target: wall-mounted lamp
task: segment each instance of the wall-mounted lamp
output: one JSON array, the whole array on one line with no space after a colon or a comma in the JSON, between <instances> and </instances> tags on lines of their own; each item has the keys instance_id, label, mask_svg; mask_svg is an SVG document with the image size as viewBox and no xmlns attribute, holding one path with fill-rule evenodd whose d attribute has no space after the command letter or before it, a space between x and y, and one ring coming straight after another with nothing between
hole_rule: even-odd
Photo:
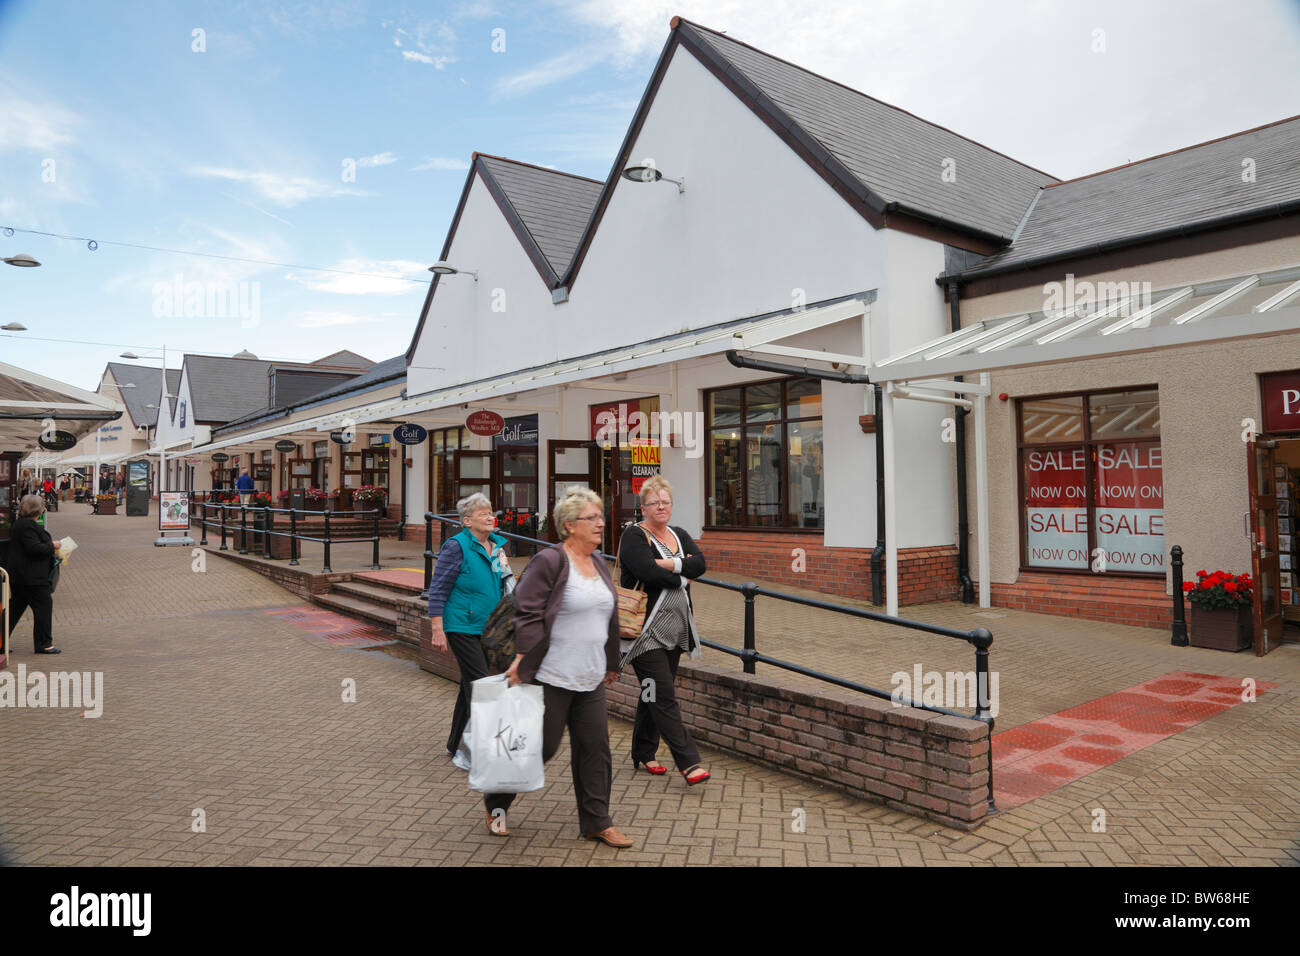
<instances>
[{"instance_id":1,"label":"wall-mounted lamp","mask_svg":"<svg viewBox=\"0 0 1300 956\"><path fill-rule=\"evenodd\" d=\"M621 173L624 178L634 182L651 182L666 181L678 185L679 195L685 192L684 178L674 179L664 176L658 168L649 164L628 165Z\"/></svg>"},{"instance_id":2,"label":"wall-mounted lamp","mask_svg":"<svg viewBox=\"0 0 1300 956\"><path fill-rule=\"evenodd\" d=\"M471 275L477 283L478 272L469 270L460 269L451 265L445 261L441 260L428 267L428 271L438 276L463 275Z\"/></svg>"}]
</instances>

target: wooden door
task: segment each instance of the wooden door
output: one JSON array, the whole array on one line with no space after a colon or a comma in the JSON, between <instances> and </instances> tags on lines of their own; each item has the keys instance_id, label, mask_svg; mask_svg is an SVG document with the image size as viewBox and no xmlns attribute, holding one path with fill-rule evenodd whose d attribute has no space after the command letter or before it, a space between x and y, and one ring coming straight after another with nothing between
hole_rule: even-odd
<instances>
[{"instance_id":1,"label":"wooden door","mask_svg":"<svg viewBox=\"0 0 1300 956\"><path fill-rule=\"evenodd\" d=\"M1274 471L1276 442L1261 437L1248 445L1249 500L1250 506L1248 521L1251 530L1252 576L1254 583L1254 642L1256 655L1263 656L1282 643L1282 609L1280 591L1280 568L1278 543L1277 499Z\"/></svg>"}]
</instances>

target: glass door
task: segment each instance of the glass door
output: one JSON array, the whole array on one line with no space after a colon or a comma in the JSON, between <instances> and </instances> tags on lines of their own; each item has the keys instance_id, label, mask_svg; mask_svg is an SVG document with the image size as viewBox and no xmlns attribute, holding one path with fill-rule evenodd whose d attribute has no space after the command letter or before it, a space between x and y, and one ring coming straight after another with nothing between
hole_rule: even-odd
<instances>
[{"instance_id":1,"label":"glass door","mask_svg":"<svg viewBox=\"0 0 1300 956\"><path fill-rule=\"evenodd\" d=\"M1280 569L1277 524L1277 499L1274 470L1276 442L1261 438L1248 444L1248 463L1250 483L1250 510L1248 519L1251 524L1252 574L1255 583L1254 618L1254 640L1256 655L1262 656L1282 643L1282 608L1280 592Z\"/></svg>"},{"instance_id":2,"label":"glass door","mask_svg":"<svg viewBox=\"0 0 1300 956\"><path fill-rule=\"evenodd\" d=\"M547 539L554 541L559 540L549 516L553 515L555 505L571 487L582 486L598 491L598 467L597 446L593 441L573 440L548 440L548 466Z\"/></svg>"}]
</instances>

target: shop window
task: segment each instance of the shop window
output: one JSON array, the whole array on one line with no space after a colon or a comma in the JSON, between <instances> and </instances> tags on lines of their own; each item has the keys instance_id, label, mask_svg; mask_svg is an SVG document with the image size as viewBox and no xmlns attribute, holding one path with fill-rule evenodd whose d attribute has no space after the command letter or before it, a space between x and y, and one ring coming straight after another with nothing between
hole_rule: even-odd
<instances>
[{"instance_id":1,"label":"shop window","mask_svg":"<svg viewBox=\"0 0 1300 956\"><path fill-rule=\"evenodd\" d=\"M795 528L822 529L824 522L823 440L820 381L814 379L784 379L706 392L705 403L710 446L706 479L706 525L721 528Z\"/></svg>"},{"instance_id":2,"label":"shop window","mask_svg":"<svg viewBox=\"0 0 1300 956\"><path fill-rule=\"evenodd\" d=\"M1019 410L1022 505L1022 567L1048 568L1107 573L1164 574L1163 495L1158 391L1154 388L1020 400Z\"/></svg>"}]
</instances>

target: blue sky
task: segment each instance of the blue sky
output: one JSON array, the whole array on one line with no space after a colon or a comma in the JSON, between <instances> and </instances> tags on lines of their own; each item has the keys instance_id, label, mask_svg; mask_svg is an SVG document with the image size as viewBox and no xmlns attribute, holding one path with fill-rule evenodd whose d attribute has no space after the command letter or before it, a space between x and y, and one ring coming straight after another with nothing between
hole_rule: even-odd
<instances>
[{"instance_id":1,"label":"blue sky","mask_svg":"<svg viewBox=\"0 0 1300 956\"><path fill-rule=\"evenodd\" d=\"M0 0L0 225L98 239L100 247L26 234L0 237L4 256L26 251L44 263L40 269L0 271L0 323L19 321L30 331L0 336L0 359L88 388L121 350L167 346L172 368L183 350L309 360L346 347L378 361L404 351L416 324L430 265L441 247L474 150L604 178L668 33L670 16L681 14L942 124L1060 177L1079 175L1300 113L1300 4L1287 0L1067 4L1035 0L920 5L900 0L795 4L757 0L420 3L43 3ZM247 305L256 289L257 321L169 313L163 288L178 283L245 285ZM125 248L116 241L373 274L342 275Z\"/></svg>"}]
</instances>

